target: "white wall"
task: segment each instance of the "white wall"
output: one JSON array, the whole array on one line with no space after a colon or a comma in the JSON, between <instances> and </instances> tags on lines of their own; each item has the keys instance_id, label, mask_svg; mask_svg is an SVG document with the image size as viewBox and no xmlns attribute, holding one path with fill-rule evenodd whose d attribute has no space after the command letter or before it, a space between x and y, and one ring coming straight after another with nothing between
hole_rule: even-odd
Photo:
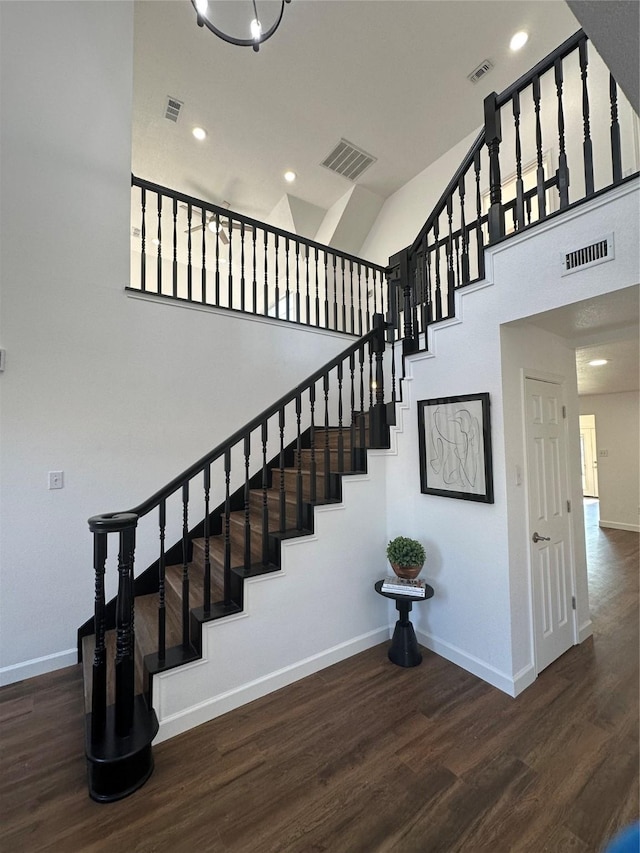
<instances>
[{"instance_id":1,"label":"white wall","mask_svg":"<svg viewBox=\"0 0 640 853\"><path fill-rule=\"evenodd\" d=\"M86 521L90 515L136 505L346 346L340 337L184 308L129 297L123 292L129 276L129 235L133 22L131 2L0 3L2 75L1 227L2 287L0 346L7 350L7 368L0 376L1 409L0 506L0 675L5 683L75 661L76 628L91 615L93 604L92 544ZM64 470L64 490L47 490L47 471Z\"/></svg>"},{"instance_id":2,"label":"white wall","mask_svg":"<svg viewBox=\"0 0 640 853\"><path fill-rule=\"evenodd\" d=\"M525 471L521 395L521 371L531 368L566 376L571 471L568 496L578 508L581 504L578 415L575 369L570 349L563 341L528 328L500 333L502 325L554 308L636 283L640 278L637 253L638 181L610 194L609 200L598 199L490 250L487 255L487 284L458 291L456 320L431 327L429 352L407 359L408 379L403 385L402 431L398 436L398 459L388 470L388 538L401 533L421 539L428 552L423 574L435 588L436 596L424 607L414 608L418 636L431 648L508 692L518 694L535 676L531 643L530 595L523 487L515 487L513 473L516 463ZM489 505L420 494L416 403L422 399L489 391L490 395L495 503ZM615 232L616 260L603 267L594 267L562 279L560 260L562 250L589 244L606 226ZM583 536L580 513L573 515L573 541L577 578L577 616L581 640L590 633Z\"/></svg>"},{"instance_id":3,"label":"white wall","mask_svg":"<svg viewBox=\"0 0 640 853\"><path fill-rule=\"evenodd\" d=\"M598 478L600 498L600 526L639 531L640 495L640 448L638 440L640 433L639 410L640 404L638 391L584 396L579 398L580 414L595 414L597 448Z\"/></svg>"}]
</instances>

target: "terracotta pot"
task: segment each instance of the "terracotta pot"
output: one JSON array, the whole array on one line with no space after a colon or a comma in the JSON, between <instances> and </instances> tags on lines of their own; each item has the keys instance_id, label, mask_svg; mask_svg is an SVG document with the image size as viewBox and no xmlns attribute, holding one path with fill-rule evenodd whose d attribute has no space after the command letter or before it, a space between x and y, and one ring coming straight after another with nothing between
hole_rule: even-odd
<instances>
[{"instance_id":1,"label":"terracotta pot","mask_svg":"<svg viewBox=\"0 0 640 853\"><path fill-rule=\"evenodd\" d=\"M414 566L403 566L391 563L391 565L396 575L401 578L410 579L415 579L420 573L423 566L422 564Z\"/></svg>"}]
</instances>

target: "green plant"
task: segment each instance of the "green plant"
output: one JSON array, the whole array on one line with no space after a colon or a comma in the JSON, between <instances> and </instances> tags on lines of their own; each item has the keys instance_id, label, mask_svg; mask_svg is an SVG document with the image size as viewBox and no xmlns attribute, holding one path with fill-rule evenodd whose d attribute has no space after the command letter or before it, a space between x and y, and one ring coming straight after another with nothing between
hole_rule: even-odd
<instances>
[{"instance_id":1,"label":"green plant","mask_svg":"<svg viewBox=\"0 0 640 853\"><path fill-rule=\"evenodd\" d=\"M405 566L422 566L426 556L424 548L421 543L413 539L401 536L398 536L389 542L387 546L386 554L389 561L392 565Z\"/></svg>"}]
</instances>

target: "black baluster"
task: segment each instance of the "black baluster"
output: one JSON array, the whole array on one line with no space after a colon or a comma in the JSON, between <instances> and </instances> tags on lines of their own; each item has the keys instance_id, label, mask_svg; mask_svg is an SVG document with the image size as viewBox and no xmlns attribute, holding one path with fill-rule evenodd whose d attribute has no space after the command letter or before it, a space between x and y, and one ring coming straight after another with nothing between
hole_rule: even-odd
<instances>
[{"instance_id":1,"label":"black baluster","mask_svg":"<svg viewBox=\"0 0 640 853\"><path fill-rule=\"evenodd\" d=\"M162 500L159 505L159 538L160 548L158 572L158 658L161 663L165 662L166 652L166 589L165 585L166 567L165 542L166 538L166 500Z\"/></svg>"},{"instance_id":2,"label":"black baluster","mask_svg":"<svg viewBox=\"0 0 640 853\"><path fill-rule=\"evenodd\" d=\"M490 206L488 214L489 243L495 242L504 236L504 212L502 206L502 196L499 154L502 137L501 132L501 115L497 103L497 93L491 93L484 100L485 135L489 157L490 179L489 183L490 195Z\"/></svg>"},{"instance_id":3,"label":"black baluster","mask_svg":"<svg viewBox=\"0 0 640 853\"><path fill-rule=\"evenodd\" d=\"M172 290L174 299L178 296L177 258L177 212L178 206L177 199L174 198L172 207L173 221L173 244L172 267L172 280L173 286Z\"/></svg>"},{"instance_id":4,"label":"black baluster","mask_svg":"<svg viewBox=\"0 0 640 853\"><path fill-rule=\"evenodd\" d=\"M135 520L133 525L120 530L119 537L120 542L118 562L118 571L119 579L116 603L116 647L115 670L116 694L115 723L116 735L123 737L129 735L133 719L134 695L135 690L134 679L134 634L133 611L133 585L132 578L135 543L135 525L138 519L134 516Z\"/></svg>"},{"instance_id":5,"label":"black baluster","mask_svg":"<svg viewBox=\"0 0 640 853\"><path fill-rule=\"evenodd\" d=\"M325 373L323 377L324 411L324 431L325 435L324 448L324 499L328 501L331 497L330 468L330 434L329 430L330 426L329 411L329 392L330 388L329 373Z\"/></svg>"},{"instance_id":6,"label":"black baluster","mask_svg":"<svg viewBox=\"0 0 640 853\"><path fill-rule=\"evenodd\" d=\"M141 192L141 290L146 291L146 189L142 187Z\"/></svg>"},{"instance_id":7,"label":"black baluster","mask_svg":"<svg viewBox=\"0 0 640 853\"><path fill-rule=\"evenodd\" d=\"M326 249L324 251L324 327L328 330L330 327L329 317L328 280L328 253Z\"/></svg>"},{"instance_id":8,"label":"black baluster","mask_svg":"<svg viewBox=\"0 0 640 853\"><path fill-rule=\"evenodd\" d=\"M365 424L365 405L364 376L365 349L362 345L359 350L359 372L360 394L359 430L359 447L366 447Z\"/></svg>"},{"instance_id":9,"label":"black baluster","mask_svg":"<svg viewBox=\"0 0 640 853\"><path fill-rule=\"evenodd\" d=\"M158 243L157 248L157 293L162 293L162 219L162 197L158 192L157 197L157 217L158 221L157 228L157 239Z\"/></svg>"},{"instance_id":10,"label":"black baluster","mask_svg":"<svg viewBox=\"0 0 640 853\"><path fill-rule=\"evenodd\" d=\"M275 234L275 317L279 319L280 313L279 276L279 238L278 234Z\"/></svg>"},{"instance_id":11,"label":"black baluster","mask_svg":"<svg viewBox=\"0 0 640 853\"><path fill-rule=\"evenodd\" d=\"M538 217L540 220L546 218L546 204L544 182L545 182L542 145L542 132L540 116L541 105L540 82L539 76L535 76L533 80L533 93L536 127L536 145L537 167L536 176L538 211Z\"/></svg>"},{"instance_id":12,"label":"black baluster","mask_svg":"<svg viewBox=\"0 0 640 853\"><path fill-rule=\"evenodd\" d=\"M228 252L227 256L228 266L228 308L233 309L233 250L233 224L231 218L227 218L228 230Z\"/></svg>"},{"instance_id":13,"label":"black baluster","mask_svg":"<svg viewBox=\"0 0 640 853\"><path fill-rule=\"evenodd\" d=\"M183 521L182 528L182 553L183 557L182 578L182 642L184 647L188 646L190 641L189 622L190 614L189 589L190 585L189 576L189 547L188 514L189 488L188 482L183 485L182 490Z\"/></svg>"},{"instance_id":14,"label":"black baluster","mask_svg":"<svg viewBox=\"0 0 640 853\"><path fill-rule=\"evenodd\" d=\"M427 237L425 233L424 246L424 250L426 257L426 314L424 323L425 333L426 334L428 325L433 321L434 317L433 309L432 292L433 282L431 272L431 250L428 248ZM428 345L426 341L424 345Z\"/></svg>"},{"instance_id":15,"label":"black baluster","mask_svg":"<svg viewBox=\"0 0 640 853\"><path fill-rule=\"evenodd\" d=\"M224 525L223 529L224 543L223 575L224 597L225 602L230 601L231 555L230 518L231 509L230 502L231 453L230 449L226 449L224 455L225 489L224 512Z\"/></svg>"},{"instance_id":16,"label":"black baluster","mask_svg":"<svg viewBox=\"0 0 640 853\"><path fill-rule=\"evenodd\" d=\"M310 286L309 263L309 246L305 244L305 248L306 292L305 302L306 310L306 316L305 323L309 325L311 324L310 315Z\"/></svg>"},{"instance_id":17,"label":"black baluster","mask_svg":"<svg viewBox=\"0 0 640 853\"><path fill-rule=\"evenodd\" d=\"M240 285L241 309L244 313L246 309L245 278L245 223L241 221L240 226L241 252L241 264Z\"/></svg>"},{"instance_id":18,"label":"black baluster","mask_svg":"<svg viewBox=\"0 0 640 853\"><path fill-rule=\"evenodd\" d=\"M392 385L391 400L394 411L394 418L395 416L395 407L397 402L396 391L396 368L395 353L396 331L394 327L392 326L389 331L391 347L391 373Z\"/></svg>"},{"instance_id":19,"label":"black baluster","mask_svg":"<svg viewBox=\"0 0 640 853\"><path fill-rule=\"evenodd\" d=\"M295 304L295 318L298 323L302 321L301 315L300 294L300 279L299 260L300 244L296 239L295 246L295 261L296 281Z\"/></svg>"},{"instance_id":20,"label":"black baluster","mask_svg":"<svg viewBox=\"0 0 640 853\"><path fill-rule=\"evenodd\" d=\"M187 210L187 222L188 226L187 239L187 291L191 293L192 287L192 231L191 233L192 225L192 208L191 203L188 203Z\"/></svg>"},{"instance_id":21,"label":"black baluster","mask_svg":"<svg viewBox=\"0 0 640 853\"><path fill-rule=\"evenodd\" d=\"M427 331L428 321L427 298L428 279L427 278L427 264L426 260L427 254L427 248L426 233L422 235L420 248L418 252L417 261L419 269L419 284L421 291L419 301L420 308L419 315L421 329L425 334L425 348L427 348Z\"/></svg>"},{"instance_id":22,"label":"black baluster","mask_svg":"<svg viewBox=\"0 0 640 853\"><path fill-rule=\"evenodd\" d=\"M346 299L345 269L345 260L343 256L341 259L341 269L342 291L342 324L341 329L346 332L347 328Z\"/></svg>"},{"instance_id":23,"label":"black baluster","mask_svg":"<svg viewBox=\"0 0 640 853\"><path fill-rule=\"evenodd\" d=\"M339 328L338 309L338 296L337 289L338 291L337 272L337 258L335 254L332 254L333 262L333 298L334 314L333 327L336 332Z\"/></svg>"},{"instance_id":24,"label":"black baluster","mask_svg":"<svg viewBox=\"0 0 640 853\"><path fill-rule=\"evenodd\" d=\"M353 262L351 259L349 262L350 296L350 317L351 333L355 335L355 305L354 301L353 280Z\"/></svg>"},{"instance_id":25,"label":"black baluster","mask_svg":"<svg viewBox=\"0 0 640 853\"><path fill-rule=\"evenodd\" d=\"M316 478L317 474L315 436L315 416L316 386L314 382L309 388L310 418L310 455L311 459L310 468L310 493L309 498L311 503L315 503L317 496L317 489Z\"/></svg>"},{"instance_id":26,"label":"black baluster","mask_svg":"<svg viewBox=\"0 0 640 853\"><path fill-rule=\"evenodd\" d=\"M466 225L465 210L465 198L466 186L465 175L462 175L459 180L458 189L460 202L461 218L461 238L462 242L461 261L461 284L464 285L468 283L470 279L469 264L468 237Z\"/></svg>"},{"instance_id":27,"label":"black baluster","mask_svg":"<svg viewBox=\"0 0 640 853\"><path fill-rule=\"evenodd\" d=\"M377 291L378 287L377 272L375 269L372 269L373 296L373 314L378 313L377 302ZM380 313L384 313L381 305Z\"/></svg>"},{"instance_id":28,"label":"black baluster","mask_svg":"<svg viewBox=\"0 0 640 853\"><path fill-rule=\"evenodd\" d=\"M559 167L557 171L557 182L561 209L569 205L569 196L568 192L569 184L569 171L567 165L567 160L565 146L565 127L563 103L562 97L563 89L563 74L562 59L557 59L554 64L555 80L558 104L559 163Z\"/></svg>"},{"instance_id":29,"label":"black baluster","mask_svg":"<svg viewBox=\"0 0 640 853\"><path fill-rule=\"evenodd\" d=\"M92 717L91 724L93 737L98 738L104 730L106 719L107 691L107 665L105 635L105 588L104 579L107 555L107 533L93 529L94 545L95 596L94 613L95 644L92 671Z\"/></svg>"},{"instance_id":30,"label":"black baluster","mask_svg":"<svg viewBox=\"0 0 640 853\"><path fill-rule=\"evenodd\" d=\"M441 284L440 265L439 223L439 217L435 217L433 228L434 234L435 256L435 320L440 320L443 318Z\"/></svg>"},{"instance_id":31,"label":"black baluster","mask_svg":"<svg viewBox=\"0 0 640 853\"><path fill-rule=\"evenodd\" d=\"M613 75L610 74L610 93L611 115L611 128L610 133L611 141L612 161L613 183L616 184L622 180L622 167L621 152L620 129L618 118L618 104L617 85Z\"/></svg>"},{"instance_id":32,"label":"black baluster","mask_svg":"<svg viewBox=\"0 0 640 853\"><path fill-rule=\"evenodd\" d=\"M262 424L261 431L262 453L262 562L265 566L269 564L269 512L268 501L269 471L267 459L268 429L268 422L266 419Z\"/></svg>"},{"instance_id":33,"label":"black baluster","mask_svg":"<svg viewBox=\"0 0 640 853\"><path fill-rule=\"evenodd\" d=\"M318 328L320 325L320 310L319 287L318 262L319 251L317 247L315 247L315 317L315 324Z\"/></svg>"},{"instance_id":34,"label":"black baluster","mask_svg":"<svg viewBox=\"0 0 640 853\"><path fill-rule=\"evenodd\" d=\"M268 233L265 228L264 235L264 306L263 310L264 316L268 316L269 312L269 298L268 275Z\"/></svg>"},{"instance_id":35,"label":"black baluster","mask_svg":"<svg viewBox=\"0 0 640 853\"><path fill-rule=\"evenodd\" d=\"M531 224L532 204L532 199L529 195L526 199L526 209L527 225Z\"/></svg>"},{"instance_id":36,"label":"black baluster","mask_svg":"<svg viewBox=\"0 0 640 853\"><path fill-rule=\"evenodd\" d=\"M593 150L590 129L590 110L588 88L588 55L587 40L585 36L579 43L579 57L581 73L582 87L582 103L584 139L583 144L583 152L585 183L585 194L587 198L594 193Z\"/></svg>"},{"instance_id":37,"label":"black baluster","mask_svg":"<svg viewBox=\"0 0 640 853\"><path fill-rule=\"evenodd\" d=\"M279 429L280 441L279 464L280 474L279 497L279 528L282 532L287 529L286 516L285 468L285 446L284 441L285 419L285 410L283 406L279 411Z\"/></svg>"},{"instance_id":38,"label":"black baluster","mask_svg":"<svg viewBox=\"0 0 640 853\"><path fill-rule=\"evenodd\" d=\"M365 267L365 283L366 305L366 323L365 328L368 333L371 329L370 298L369 285L369 267Z\"/></svg>"},{"instance_id":39,"label":"black baluster","mask_svg":"<svg viewBox=\"0 0 640 853\"><path fill-rule=\"evenodd\" d=\"M247 571L251 566L251 532L250 509L250 432L244 437L244 462L245 472L244 491L243 495L244 501L244 566Z\"/></svg>"},{"instance_id":40,"label":"black baluster","mask_svg":"<svg viewBox=\"0 0 640 853\"><path fill-rule=\"evenodd\" d=\"M446 210L447 208L448 230L448 236L446 252L447 262L447 317L453 317L455 314L455 299L454 301L455 286L453 234L452 226L453 210L453 197L451 193L447 199Z\"/></svg>"},{"instance_id":41,"label":"black baluster","mask_svg":"<svg viewBox=\"0 0 640 853\"><path fill-rule=\"evenodd\" d=\"M215 303L216 307L220 305L220 222L219 215L216 211L215 218Z\"/></svg>"},{"instance_id":42,"label":"black baluster","mask_svg":"<svg viewBox=\"0 0 640 853\"><path fill-rule=\"evenodd\" d=\"M206 279L207 275L206 264L206 234L207 226L205 212L203 208L203 216L204 220L202 232L202 253L201 276L201 302L206 302L207 284ZM192 290L190 286L188 289L188 297L190 301L192 298Z\"/></svg>"},{"instance_id":43,"label":"black baluster","mask_svg":"<svg viewBox=\"0 0 640 853\"><path fill-rule=\"evenodd\" d=\"M363 336L363 328L362 305L361 278L361 265L358 261L357 267L358 277L358 332L359 336Z\"/></svg>"},{"instance_id":44,"label":"black baluster","mask_svg":"<svg viewBox=\"0 0 640 853\"><path fill-rule=\"evenodd\" d=\"M211 572L210 549L210 494L211 466L209 464L205 466L203 473L204 505L205 516L204 519L204 576L203 599L203 607L204 613L208 615L211 610Z\"/></svg>"},{"instance_id":45,"label":"black baluster","mask_svg":"<svg viewBox=\"0 0 640 853\"><path fill-rule=\"evenodd\" d=\"M344 470L344 448L343 425L343 362L341 361L337 366L338 398L338 450L337 469L341 474Z\"/></svg>"},{"instance_id":46,"label":"black baluster","mask_svg":"<svg viewBox=\"0 0 640 853\"><path fill-rule=\"evenodd\" d=\"M206 287L204 278L206 267L206 235L207 223L205 210L202 207L201 212L201 288ZM188 283L187 297L189 301L192 301L193 295L192 284L191 279Z\"/></svg>"},{"instance_id":47,"label":"black baluster","mask_svg":"<svg viewBox=\"0 0 640 853\"><path fill-rule=\"evenodd\" d=\"M371 347L369 349L368 362L369 360L369 378L368 382L369 392L369 412L370 416L373 409L374 401L374 384L373 353Z\"/></svg>"},{"instance_id":48,"label":"black baluster","mask_svg":"<svg viewBox=\"0 0 640 853\"><path fill-rule=\"evenodd\" d=\"M355 454L354 450L356 445L356 395L355 372L355 354L351 353L349 357L350 389L350 435L351 457L351 466L355 468Z\"/></svg>"},{"instance_id":49,"label":"black baluster","mask_svg":"<svg viewBox=\"0 0 640 853\"><path fill-rule=\"evenodd\" d=\"M482 205L480 183L481 160L480 153L481 155L480 147L474 154L474 167L476 190L476 212L477 222L476 233L477 253L478 275L480 279L484 278L485 267L484 262L484 243L482 221Z\"/></svg>"},{"instance_id":50,"label":"black baluster","mask_svg":"<svg viewBox=\"0 0 640 853\"><path fill-rule=\"evenodd\" d=\"M301 416L302 406L301 395L297 394L295 402L296 410L296 528L301 531L303 527L303 516L302 512L303 496L302 454L301 429Z\"/></svg>"},{"instance_id":51,"label":"black baluster","mask_svg":"<svg viewBox=\"0 0 640 853\"><path fill-rule=\"evenodd\" d=\"M290 314L290 277L289 260L290 242L288 236L285 239L285 305L286 315L285 317L288 322L291 319Z\"/></svg>"},{"instance_id":52,"label":"black baluster","mask_svg":"<svg viewBox=\"0 0 640 853\"><path fill-rule=\"evenodd\" d=\"M257 312L257 251L256 246L257 242L256 237L258 229L252 228L252 268L253 272L252 283L252 290L253 312L255 315Z\"/></svg>"},{"instance_id":53,"label":"black baluster","mask_svg":"<svg viewBox=\"0 0 640 853\"><path fill-rule=\"evenodd\" d=\"M520 95L517 90L513 95L512 102L515 131L516 176L516 203L514 213L515 230L521 230L524 226L524 185L522 175L522 158L521 145L520 122L521 109L520 106Z\"/></svg>"}]
</instances>

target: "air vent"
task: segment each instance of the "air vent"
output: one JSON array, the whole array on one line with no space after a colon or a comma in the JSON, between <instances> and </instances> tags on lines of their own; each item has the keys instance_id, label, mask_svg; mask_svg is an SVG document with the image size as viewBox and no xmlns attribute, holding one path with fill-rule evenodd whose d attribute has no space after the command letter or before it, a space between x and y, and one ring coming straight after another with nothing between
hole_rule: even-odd
<instances>
[{"instance_id":1,"label":"air vent","mask_svg":"<svg viewBox=\"0 0 640 853\"><path fill-rule=\"evenodd\" d=\"M602 263L609 261L614 259L614 247L613 233L585 247L562 254L562 262L563 268L562 275L565 276L579 270Z\"/></svg>"},{"instance_id":2,"label":"air vent","mask_svg":"<svg viewBox=\"0 0 640 853\"><path fill-rule=\"evenodd\" d=\"M494 67L492 62L486 58L471 74L468 75L468 79L475 84L482 78Z\"/></svg>"},{"instance_id":3,"label":"air vent","mask_svg":"<svg viewBox=\"0 0 640 853\"><path fill-rule=\"evenodd\" d=\"M167 100L165 114L165 118L174 122L177 122L183 104L184 103L168 95Z\"/></svg>"},{"instance_id":4,"label":"air vent","mask_svg":"<svg viewBox=\"0 0 640 853\"><path fill-rule=\"evenodd\" d=\"M352 181L356 181L377 159L351 143L345 139L341 139L340 141L322 162L321 165L347 178Z\"/></svg>"}]
</instances>

